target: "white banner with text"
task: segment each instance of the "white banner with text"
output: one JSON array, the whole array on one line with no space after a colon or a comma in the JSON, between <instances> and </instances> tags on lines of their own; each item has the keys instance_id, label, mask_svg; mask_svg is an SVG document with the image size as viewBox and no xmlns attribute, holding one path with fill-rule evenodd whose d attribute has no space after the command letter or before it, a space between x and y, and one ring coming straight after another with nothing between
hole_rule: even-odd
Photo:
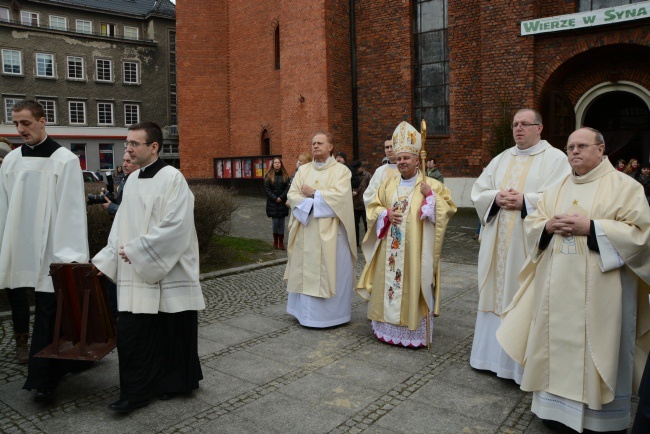
<instances>
[{"instance_id":1,"label":"white banner with text","mask_svg":"<svg viewBox=\"0 0 650 434\"><path fill-rule=\"evenodd\" d=\"M521 36L560 31L611 24L640 19L645 19L650 17L650 1L646 1L629 5L614 7L579 13L535 19L521 22Z\"/></svg>"}]
</instances>

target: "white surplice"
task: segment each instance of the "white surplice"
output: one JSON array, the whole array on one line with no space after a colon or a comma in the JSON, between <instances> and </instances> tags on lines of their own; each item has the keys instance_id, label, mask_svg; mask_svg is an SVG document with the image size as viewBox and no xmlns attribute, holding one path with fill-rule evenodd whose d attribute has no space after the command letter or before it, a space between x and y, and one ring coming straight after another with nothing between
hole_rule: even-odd
<instances>
[{"instance_id":1,"label":"white surplice","mask_svg":"<svg viewBox=\"0 0 650 434\"><path fill-rule=\"evenodd\" d=\"M87 262L89 257L86 218L86 208L82 174L78 157L48 137L44 142L33 148L50 147L52 154L36 156L23 156L21 148L12 151L5 157L0 172L0 288L34 287L37 292L54 293L49 267L51 263Z\"/></svg>"},{"instance_id":2,"label":"white surplice","mask_svg":"<svg viewBox=\"0 0 650 434\"><path fill-rule=\"evenodd\" d=\"M199 259L198 242L194 225L194 197L183 176L178 170L170 166L165 166L152 178L139 178L137 171L129 177L124 188L122 201L112 227L107 246L93 258L93 263L108 277L118 284L118 310L138 313L176 312L205 309L205 304L199 280ZM119 248L122 244L131 263L124 262L118 255Z\"/></svg>"}]
</instances>

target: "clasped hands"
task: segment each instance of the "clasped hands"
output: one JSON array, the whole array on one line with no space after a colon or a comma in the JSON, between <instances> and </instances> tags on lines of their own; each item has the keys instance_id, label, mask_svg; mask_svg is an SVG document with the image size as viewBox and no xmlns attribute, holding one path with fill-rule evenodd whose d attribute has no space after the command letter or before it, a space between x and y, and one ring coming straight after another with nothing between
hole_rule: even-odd
<instances>
[{"instance_id":1,"label":"clasped hands","mask_svg":"<svg viewBox=\"0 0 650 434\"><path fill-rule=\"evenodd\" d=\"M497 193L495 200L496 205L502 208L510 211L521 210L524 205L523 193L521 193L512 188L507 190L502 190Z\"/></svg>"},{"instance_id":2,"label":"clasped hands","mask_svg":"<svg viewBox=\"0 0 650 434\"><path fill-rule=\"evenodd\" d=\"M560 214L552 217L546 224L545 231L550 234L556 234L565 237L576 235L581 236L588 236L590 233L591 220L585 215L575 214Z\"/></svg>"},{"instance_id":3,"label":"clasped hands","mask_svg":"<svg viewBox=\"0 0 650 434\"><path fill-rule=\"evenodd\" d=\"M316 190L306 184L303 184L300 189L302 195L309 198L313 198Z\"/></svg>"}]
</instances>

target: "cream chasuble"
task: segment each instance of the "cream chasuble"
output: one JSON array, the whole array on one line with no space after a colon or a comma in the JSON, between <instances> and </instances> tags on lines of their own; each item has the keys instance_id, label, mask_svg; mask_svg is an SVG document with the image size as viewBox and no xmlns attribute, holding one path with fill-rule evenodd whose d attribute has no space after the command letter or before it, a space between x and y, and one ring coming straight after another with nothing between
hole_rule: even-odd
<instances>
[{"instance_id":1,"label":"cream chasuble","mask_svg":"<svg viewBox=\"0 0 650 434\"><path fill-rule=\"evenodd\" d=\"M297 208L309 215L307 224L303 224L296 218L292 219L289 227L288 260L284 278L287 282L287 291L322 298L331 298L336 294L337 282L337 243L341 223L347 235L347 246L352 257L352 268L356 260L357 254L350 178L352 174L348 168L330 157L320 168L315 162L301 166L293 179L287 198L292 212ZM302 196L300 189L303 184L313 187L335 214L335 217L318 218L313 199Z\"/></svg>"},{"instance_id":2,"label":"cream chasuble","mask_svg":"<svg viewBox=\"0 0 650 434\"><path fill-rule=\"evenodd\" d=\"M648 306L648 287L644 282L650 281L650 211L641 185L620 173L605 159L595 169L581 177L572 175L543 194L536 212L527 217L525 224L530 257L520 275L521 287L504 313L497 337L506 352L525 367L521 387L525 391L542 391L585 404L597 410L614 399L618 374L621 368L632 370L632 359L622 354L621 330L627 322L634 321L634 315L623 316L624 299L630 298L636 304L638 282L638 302L636 309L637 347L634 364L643 369L649 345L650 313ZM541 252L538 247L541 235L547 222L552 216L565 213L586 215L594 222L600 254L588 249L586 236L563 237L554 235L548 247ZM621 265L638 277L633 284L622 285ZM620 368L618 360L630 366Z\"/></svg>"},{"instance_id":3,"label":"cream chasuble","mask_svg":"<svg viewBox=\"0 0 650 434\"><path fill-rule=\"evenodd\" d=\"M402 225L391 227L386 238L378 240L376 230L368 230L362 246L367 262L356 288L358 293L369 302L368 318L380 322L386 322L413 330L418 329L425 314L431 310L438 316L439 310L440 284L439 264L442 245L447 223L456 211L456 207L451 197L451 192L441 183L418 173L414 187L400 188L401 177L390 178L382 184L367 208L368 226L375 228L381 214L390 207L396 206L403 207L405 217ZM425 200L419 190L420 182L426 182L432 189L435 199L435 225L428 219L420 220L422 206Z\"/></svg>"}]
</instances>

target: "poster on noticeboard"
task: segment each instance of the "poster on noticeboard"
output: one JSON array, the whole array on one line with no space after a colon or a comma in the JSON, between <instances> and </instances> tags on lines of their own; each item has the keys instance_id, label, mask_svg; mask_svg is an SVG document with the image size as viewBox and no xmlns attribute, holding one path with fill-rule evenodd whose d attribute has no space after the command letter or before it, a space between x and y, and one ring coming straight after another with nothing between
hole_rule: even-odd
<instances>
[{"instance_id":1,"label":"poster on noticeboard","mask_svg":"<svg viewBox=\"0 0 650 434\"><path fill-rule=\"evenodd\" d=\"M223 178L227 179L232 178L232 171L231 160L223 160Z\"/></svg>"},{"instance_id":2,"label":"poster on noticeboard","mask_svg":"<svg viewBox=\"0 0 650 434\"><path fill-rule=\"evenodd\" d=\"M223 178L223 161L221 160L217 160L215 163L215 177L219 179Z\"/></svg>"},{"instance_id":3,"label":"poster on noticeboard","mask_svg":"<svg viewBox=\"0 0 650 434\"><path fill-rule=\"evenodd\" d=\"M242 177L245 178L252 178L252 161L249 157L248 159L243 159L242 162Z\"/></svg>"},{"instance_id":4,"label":"poster on noticeboard","mask_svg":"<svg viewBox=\"0 0 650 434\"><path fill-rule=\"evenodd\" d=\"M266 158L264 164L265 168L264 172L265 174L269 171L271 170L273 162L273 158Z\"/></svg>"},{"instance_id":5,"label":"poster on noticeboard","mask_svg":"<svg viewBox=\"0 0 650 434\"><path fill-rule=\"evenodd\" d=\"M242 160L238 159L234 159L236 160L233 160L233 178L238 179L242 178Z\"/></svg>"},{"instance_id":6,"label":"poster on noticeboard","mask_svg":"<svg viewBox=\"0 0 650 434\"><path fill-rule=\"evenodd\" d=\"M253 177L256 178L263 178L265 173L264 166L264 162L263 158L257 158L253 159Z\"/></svg>"}]
</instances>

